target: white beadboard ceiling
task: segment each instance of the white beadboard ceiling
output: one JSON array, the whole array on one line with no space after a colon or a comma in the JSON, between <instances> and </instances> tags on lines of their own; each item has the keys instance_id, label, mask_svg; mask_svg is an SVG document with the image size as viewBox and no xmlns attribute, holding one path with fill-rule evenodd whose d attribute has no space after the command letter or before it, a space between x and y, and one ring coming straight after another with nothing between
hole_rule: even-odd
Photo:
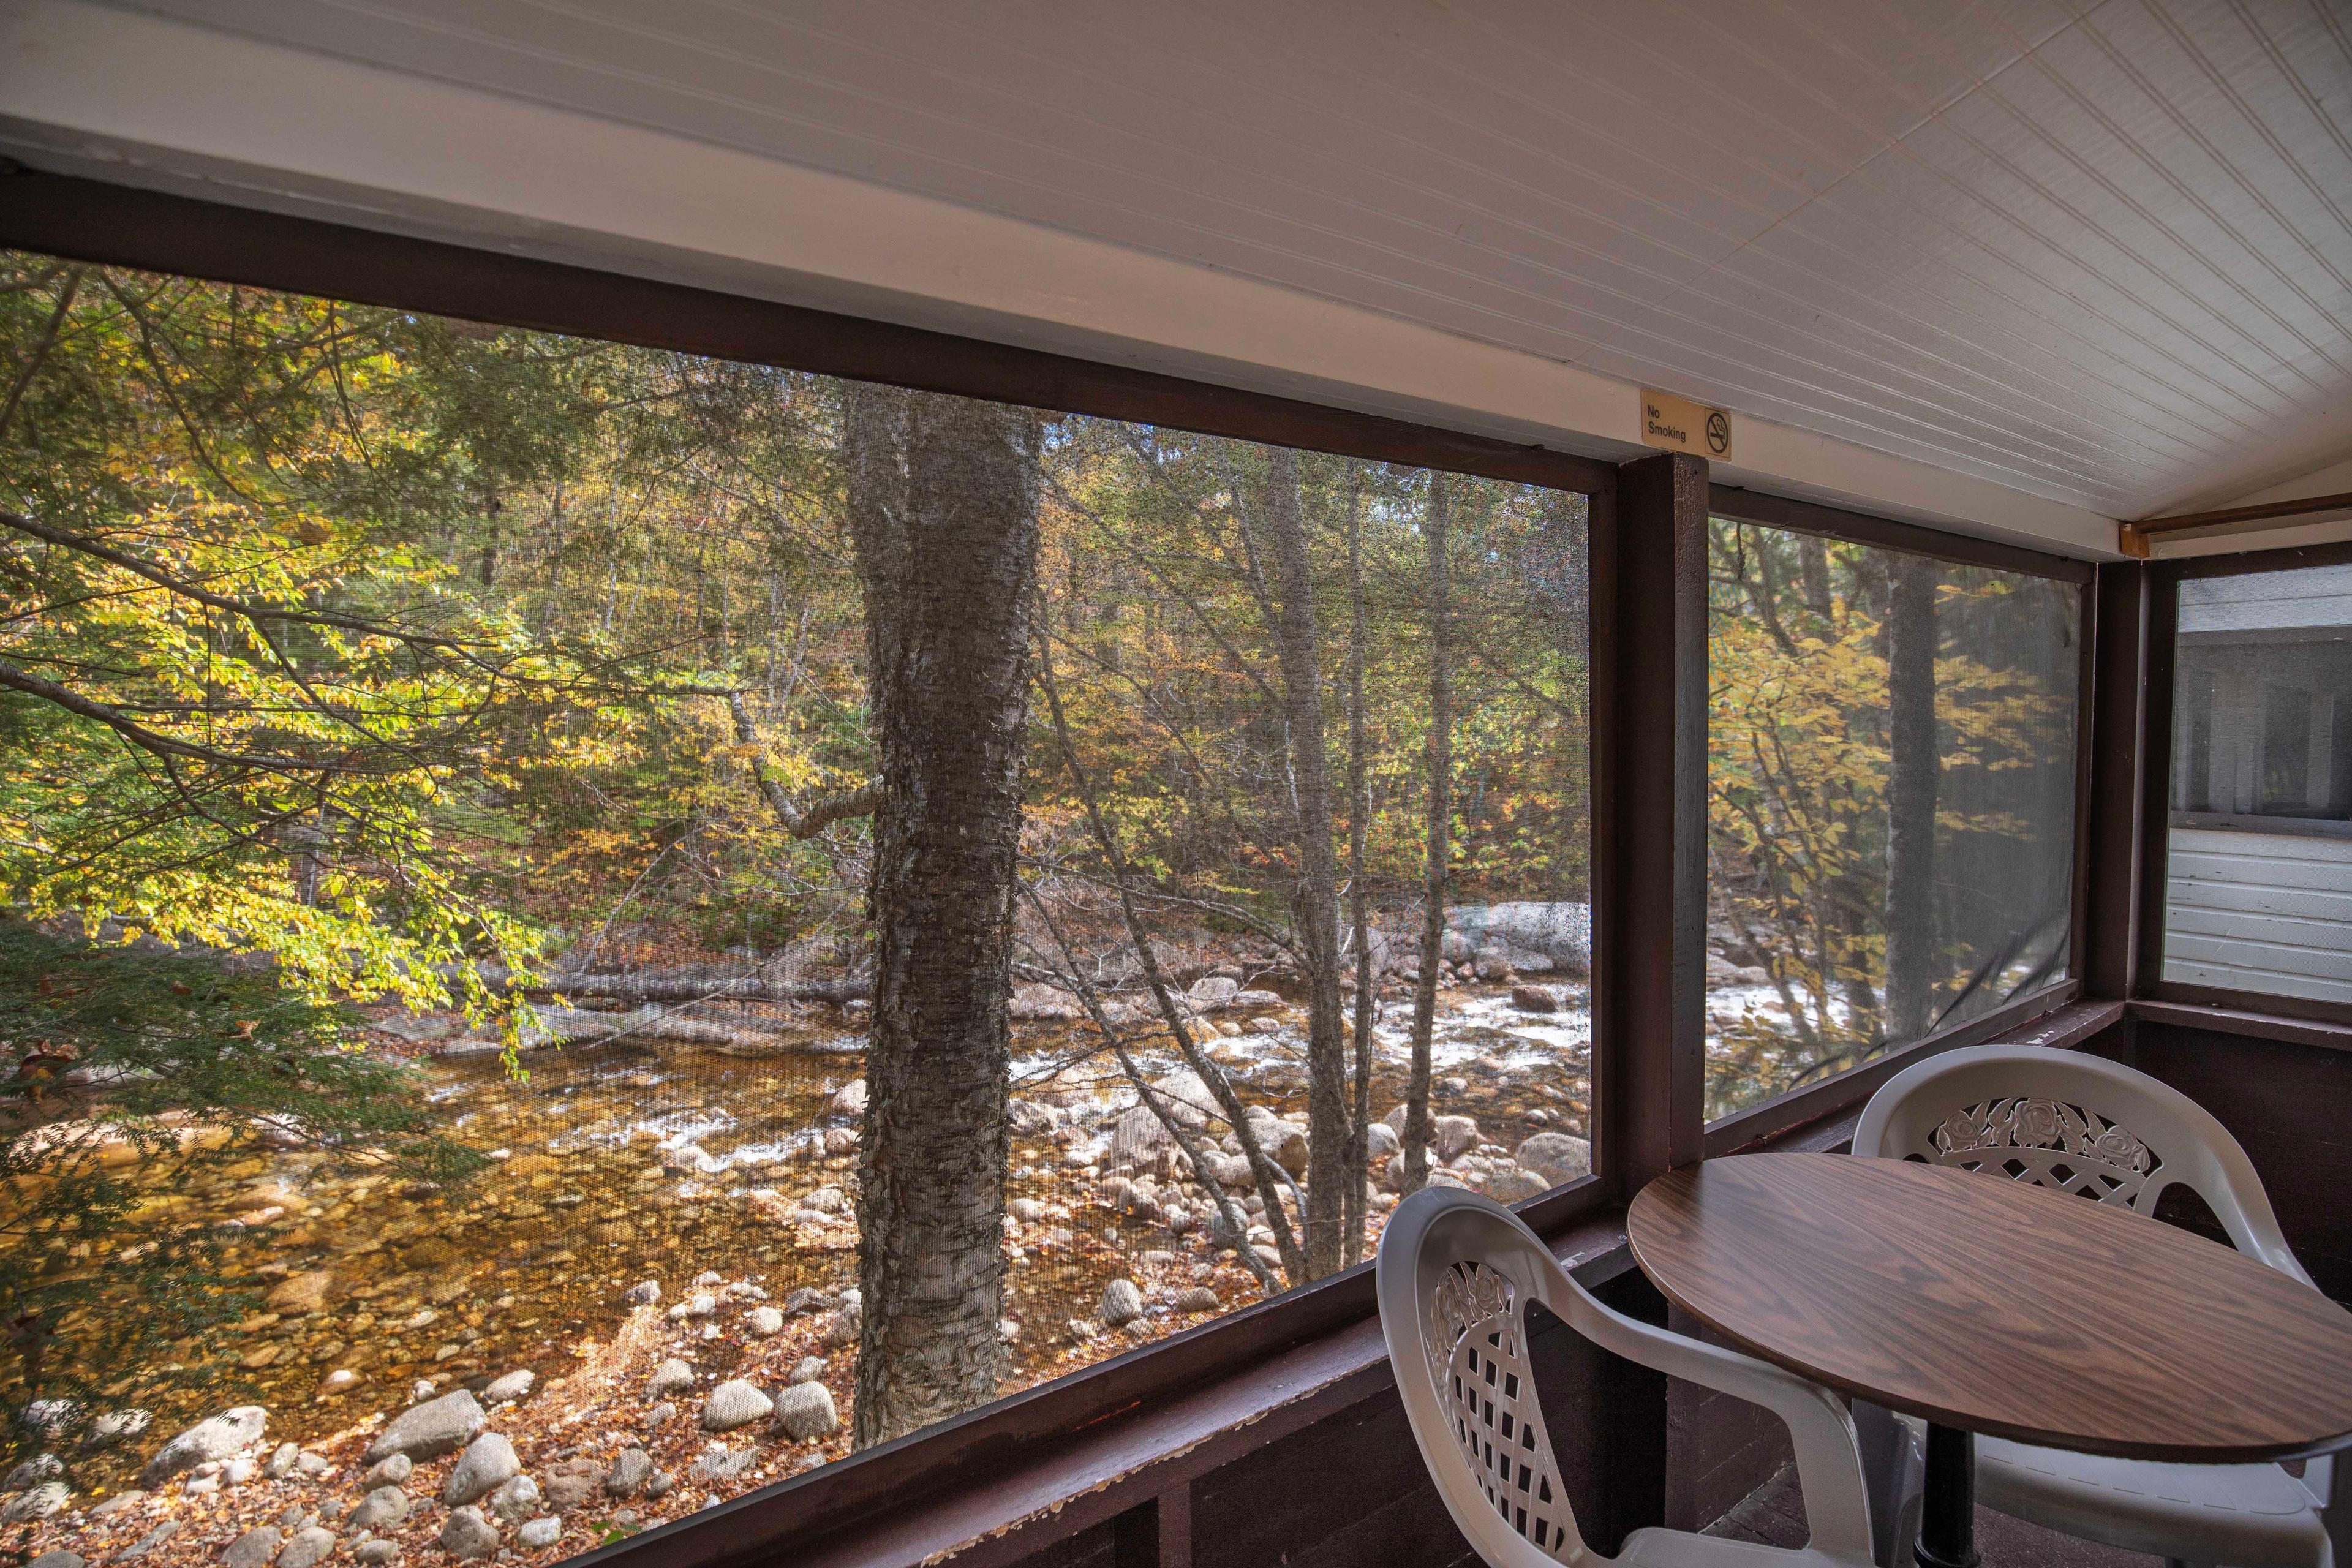
<instances>
[{"instance_id":1,"label":"white beadboard ceiling","mask_svg":"<svg viewBox=\"0 0 2352 1568\"><path fill-rule=\"evenodd\" d=\"M130 9L705 141L1159 254L1730 406L1742 413L2126 519L2225 500L2352 455L2352 6L2340 0L149 0Z\"/></svg>"}]
</instances>

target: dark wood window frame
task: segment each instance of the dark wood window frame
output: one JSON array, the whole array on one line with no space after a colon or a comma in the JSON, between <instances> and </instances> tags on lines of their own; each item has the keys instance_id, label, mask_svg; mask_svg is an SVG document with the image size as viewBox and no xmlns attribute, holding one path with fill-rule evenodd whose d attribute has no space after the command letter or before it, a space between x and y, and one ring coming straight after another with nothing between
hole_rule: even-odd
<instances>
[{"instance_id":1,"label":"dark wood window frame","mask_svg":"<svg viewBox=\"0 0 2352 1568\"><path fill-rule=\"evenodd\" d=\"M2352 542L2232 552L2148 562L2144 567L2143 710L2136 752L2142 762L2138 787L2135 945L2127 994L2136 1000L2352 1026L2352 1005L2173 982L2163 978L2172 789L2171 755L2179 584L2191 579L2254 575L2309 567L2352 564Z\"/></svg>"},{"instance_id":2,"label":"dark wood window frame","mask_svg":"<svg viewBox=\"0 0 2352 1568\"><path fill-rule=\"evenodd\" d=\"M1713 513L1966 563L2034 572L2089 585L2092 569L2068 558L1709 483L1703 460L1663 454L1624 465L1090 361L478 249L0 165L0 245L84 260L372 303L1581 491L1591 499L1594 910L1593 1175L1519 1205L1519 1213L1594 1285L1628 1270L1622 1205L1649 1177L1674 1164L1765 1141L1822 1142L1878 1083L1920 1055L2008 1031L2066 1046L2113 1023L2120 1005L2074 1004L2076 980L1708 1129L1702 1127L1706 515ZM1005 1560L1100 1521L1118 1522L1120 1563L1187 1562L1192 1478L1362 1396L1386 1374L1367 1264L591 1554L682 1568L769 1560L788 1541L798 1563L915 1561L960 1547L959 1562ZM2078 866L2076 965L2084 947Z\"/></svg>"},{"instance_id":3,"label":"dark wood window frame","mask_svg":"<svg viewBox=\"0 0 2352 1568\"><path fill-rule=\"evenodd\" d=\"M1904 1068L1927 1057L2027 1030L2034 1020L2068 1007L2084 996L2090 944L2091 863L2088 831L2097 731L2095 727L2098 645L2097 568L2088 562L2000 542L1973 538L1845 509L1717 484L1710 489L1709 510L1714 516L1961 564L2029 574L2075 585L2079 595L2073 871L2070 879L2068 975L1976 1018L1944 1029L1820 1081L1726 1116L1704 1130L1704 1154L1712 1158L1763 1144L1846 1114Z\"/></svg>"}]
</instances>

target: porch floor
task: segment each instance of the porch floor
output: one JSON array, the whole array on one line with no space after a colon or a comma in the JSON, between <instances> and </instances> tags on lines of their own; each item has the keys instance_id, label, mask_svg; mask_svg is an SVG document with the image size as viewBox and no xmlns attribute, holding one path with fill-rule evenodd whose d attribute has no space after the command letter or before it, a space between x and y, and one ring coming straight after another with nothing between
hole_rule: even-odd
<instances>
[{"instance_id":1,"label":"porch floor","mask_svg":"<svg viewBox=\"0 0 2352 1568\"><path fill-rule=\"evenodd\" d=\"M1982 1568L2163 1568L2161 1560L2071 1537L1979 1507L1975 1515L1977 1540ZM1706 1533L1790 1548L1801 1548L1808 1538L1794 1467L1786 1466L1709 1527Z\"/></svg>"}]
</instances>

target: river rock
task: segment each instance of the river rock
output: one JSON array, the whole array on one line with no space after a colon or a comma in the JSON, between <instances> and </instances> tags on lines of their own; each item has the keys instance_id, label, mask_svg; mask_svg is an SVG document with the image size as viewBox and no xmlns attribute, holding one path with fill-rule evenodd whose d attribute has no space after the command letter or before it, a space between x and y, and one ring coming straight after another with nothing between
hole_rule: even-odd
<instances>
[{"instance_id":1,"label":"river rock","mask_svg":"<svg viewBox=\"0 0 2352 1568\"><path fill-rule=\"evenodd\" d=\"M142 1490L134 1489L116 1494L89 1510L89 1517L94 1521L106 1519L131 1508L144 1500L149 1494Z\"/></svg>"},{"instance_id":2,"label":"river rock","mask_svg":"<svg viewBox=\"0 0 2352 1568\"><path fill-rule=\"evenodd\" d=\"M482 1390L482 1398L493 1405L511 1403L525 1396L536 1383L536 1373L529 1369L516 1369L492 1381Z\"/></svg>"},{"instance_id":3,"label":"river rock","mask_svg":"<svg viewBox=\"0 0 2352 1568\"><path fill-rule=\"evenodd\" d=\"M758 1458L757 1449L749 1448L736 1450L721 1447L704 1453L688 1470L692 1477L706 1483L730 1480L749 1468Z\"/></svg>"},{"instance_id":4,"label":"river rock","mask_svg":"<svg viewBox=\"0 0 2352 1568\"><path fill-rule=\"evenodd\" d=\"M847 1196L840 1188L828 1185L814 1189L798 1200L800 1207L829 1215L840 1215L847 1211L850 1205Z\"/></svg>"},{"instance_id":5,"label":"river rock","mask_svg":"<svg viewBox=\"0 0 2352 1568\"><path fill-rule=\"evenodd\" d=\"M405 1453L395 1453L372 1466L362 1478L362 1485L370 1487L396 1486L405 1483L414 1469L414 1462Z\"/></svg>"},{"instance_id":6,"label":"river rock","mask_svg":"<svg viewBox=\"0 0 2352 1568\"><path fill-rule=\"evenodd\" d=\"M1587 1140L1563 1132L1539 1132L1522 1142L1514 1156L1518 1166L1542 1178L1549 1186L1562 1185L1591 1172L1591 1145Z\"/></svg>"},{"instance_id":7,"label":"river rock","mask_svg":"<svg viewBox=\"0 0 2352 1568\"><path fill-rule=\"evenodd\" d=\"M400 1485L385 1484L370 1490L344 1522L354 1531L370 1530L405 1520L409 1511L411 1500Z\"/></svg>"},{"instance_id":8,"label":"river rock","mask_svg":"<svg viewBox=\"0 0 2352 1568\"><path fill-rule=\"evenodd\" d=\"M1519 1167L1508 1167L1490 1174L1482 1185L1486 1195L1500 1204L1515 1204L1540 1194L1553 1185L1538 1174Z\"/></svg>"},{"instance_id":9,"label":"river rock","mask_svg":"<svg viewBox=\"0 0 2352 1568\"><path fill-rule=\"evenodd\" d=\"M268 1412L257 1405L234 1407L184 1430L158 1451L141 1472L140 1484L148 1490L200 1463L222 1461L261 1440L267 1423Z\"/></svg>"},{"instance_id":10,"label":"river rock","mask_svg":"<svg viewBox=\"0 0 2352 1568\"><path fill-rule=\"evenodd\" d=\"M1296 1174L1305 1170L1308 1157L1307 1130L1300 1124L1281 1119L1261 1107L1253 1106L1246 1109L1245 1117L1265 1154L1286 1171Z\"/></svg>"},{"instance_id":11,"label":"river rock","mask_svg":"<svg viewBox=\"0 0 2352 1568\"><path fill-rule=\"evenodd\" d=\"M788 1316L803 1315L824 1310L831 1304L831 1300L824 1291L803 1286L789 1292L781 1304L781 1310Z\"/></svg>"},{"instance_id":12,"label":"river rock","mask_svg":"<svg viewBox=\"0 0 2352 1568\"><path fill-rule=\"evenodd\" d=\"M1016 1136L1041 1136L1052 1132L1059 1123L1059 1117L1055 1108L1024 1098L1013 1097L1007 1102L1012 1132Z\"/></svg>"},{"instance_id":13,"label":"river rock","mask_svg":"<svg viewBox=\"0 0 2352 1568\"><path fill-rule=\"evenodd\" d=\"M632 1286L623 1293L622 1300L625 1304L635 1307L657 1304L661 1298L661 1288L657 1281L648 1279Z\"/></svg>"},{"instance_id":14,"label":"river rock","mask_svg":"<svg viewBox=\"0 0 2352 1568\"><path fill-rule=\"evenodd\" d=\"M772 1411L772 1401L751 1383L738 1379L721 1383L711 1392L701 1415L700 1424L705 1431L716 1433L730 1431L768 1416Z\"/></svg>"},{"instance_id":15,"label":"river rock","mask_svg":"<svg viewBox=\"0 0 2352 1568\"><path fill-rule=\"evenodd\" d=\"M485 1432L473 1438L450 1473L442 1489L443 1505L453 1507L474 1502L520 1472L520 1464L510 1441L501 1434Z\"/></svg>"},{"instance_id":16,"label":"river rock","mask_svg":"<svg viewBox=\"0 0 2352 1568\"><path fill-rule=\"evenodd\" d=\"M778 1394L774 1402L774 1426L797 1441L830 1436L838 1431L840 1424L834 1401L828 1387L823 1382L811 1380L791 1384Z\"/></svg>"},{"instance_id":17,"label":"river rock","mask_svg":"<svg viewBox=\"0 0 2352 1568\"><path fill-rule=\"evenodd\" d=\"M1009 1001L1009 1015L1014 1021L1072 1022L1085 1016L1079 1000L1070 993L1042 984L1026 984L1013 986Z\"/></svg>"},{"instance_id":18,"label":"river rock","mask_svg":"<svg viewBox=\"0 0 2352 1568\"><path fill-rule=\"evenodd\" d=\"M86 1568L87 1560L79 1554L67 1549L55 1549L33 1557L23 1568Z\"/></svg>"},{"instance_id":19,"label":"river rock","mask_svg":"<svg viewBox=\"0 0 2352 1568\"><path fill-rule=\"evenodd\" d=\"M1106 1287L1098 1305L1098 1317L1106 1326L1117 1328L1142 1317L1144 1309L1139 1288L1131 1279L1115 1279Z\"/></svg>"},{"instance_id":20,"label":"river rock","mask_svg":"<svg viewBox=\"0 0 2352 1568\"><path fill-rule=\"evenodd\" d=\"M1187 1314L1208 1311L1216 1311L1222 1309L1221 1300L1213 1289L1204 1286L1196 1286L1184 1290L1176 1299L1174 1304L1177 1310Z\"/></svg>"},{"instance_id":21,"label":"river rock","mask_svg":"<svg viewBox=\"0 0 2352 1568\"><path fill-rule=\"evenodd\" d=\"M1510 998L1514 1006L1522 1011L1539 1014L1550 1014L1559 1011L1561 1005L1561 994L1558 987L1535 984L1519 984L1511 989Z\"/></svg>"},{"instance_id":22,"label":"river rock","mask_svg":"<svg viewBox=\"0 0 2352 1568\"><path fill-rule=\"evenodd\" d=\"M334 1551L338 1540L332 1531L314 1525L299 1530L280 1549L275 1559L276 1568L315 1568Z\"/></svg>"},{"instance_id":23,"label":"river rock","mask_svg":"<svg viewBox=\"0 0 2352 1568\"><path fill-rule=\"evenodd\" d=\"M615 1497L628 1498L636 1496L643 1492L653 1473L654 1467L650 1458L643 1448L633 1447L625 1449L617 1456L604 1480L604 1490Z\"/></svg>"},{"instance_id":24,"label":"river rock","mask_svg":"<svg viewBox=\"0 0 2352 1568\"><path fill-rule=\"evenodd\" d=\"M519 1474L507 1479L490 1494L486 1505L491 1516L499 1521L509 1524L519 1523L539 1513L541 1500L540 1488L530 1476Z\"/></svg>"},{"instance_id":25,"label":"river rock","mask_svg":"<svg viewBox=\"0 0 2352 1568\"><path fill-rule=\"evenodd\" d=\"M460 1562L488 1556L498 1549L500 1541L497 1530L478 1508L465 1507L454 1510L436 1537L442 1549Z\"/></svg>"},{"instance_id":26,"label":"river rock","mask_svg":"<svg viewBox=\"0 0 2352 1568\"><path fill-rule=\"evenodd\" d=\"M649 1378L646 1392L647 1399L656 1400L690 1390L695 1383L693 1368L681 1359L670 1358L661 1363Z\"/></svg>"},{"instance_id":27,"label":"river rock","mask_svg":"<svg viewBox=\"0 0 2352 1568\"><path fill-rule=\"evenodd\" d=\"M70 1493L64 1480L49 1479L38 1483L11 1500L0 1512L0 1524L11 1524L48 1518L62 1510L69 1502Z\"/></svg>"},{"instance_id":28,"label":"river rock","mask_svg":"<svg viewBox=\"0 0 2352 1568\"><path fill-rule=\"evenodd\" d=\"M752 1309L745 1317L745 1332L751 1337L760 1338L772 1337L781 1332L784 1325L784 1315L774 1307L760 1306Z\"/></svg>"},{"instance_id":29,"label":"river rock","mask_svg":"<svg viewBox=\"0 0 2352 1568\"><path fill-rule=\"evenodd\" d=\"M862 1307L856 1304L846 1304L830 1315L820 1336L820 1342L829 1349L840 1349L857 1343L862 1331Z\"/></svg>"},{"instance_id":30,"label":"river rock","mask_svg":"<svg viewBox=\"0 0 2352 1568\"><path fill-rule=\"evenodd\" d=\"M1450 1115L1434 1118L1432 1126L1432 1144L1437 1159L1450 1163L1479 1142L1479 1130L1475 1120L1466 1116Z\"/></svg>"},{"instance_id":31,"label":"river rock","mask_svg":"<svg viewBox=\"0 0 2352 1568\"><path fill-rule=\"evenodd\" d=\"M1121 1114L1113 1126L1110 1141L1105 1155L1106 1165L1138 1167L1153 1162L1161 1151L1174 1147L1173 1139L1150 1108L1139 1105Z\"/></svg>"},{"instance_id":32,"label":"river rock","mask_svg":"<svg viewBox=\"0 0 2352 1568\"><path fill-rule=\"evenodd\" d=\"M44 1481L63 1477L65 1472L63 1463L55 1454L43 1453L16 1466L8 1474L0 1489L11 1493L21 1492Z\"/></svg>"},{"instance_id":33,"label":"river rock","mask_svg":"<svg viewBox=\"0 0 2352 1568\"><path fill-rule=\"evenodd\" d=\"M264 1304L267 1310L286 1316L296 1316L324 1310L334 1277L331 1270L319 1269L289 1273L266 1295Z\"/></svg>"},{"instance_id":34,"label":"river rock","mask_svg":"<svg viewBox=\"0 0 2352 1568\"><path fill-rule=\"evenodd\" d=\"M238 1536L222 1552L220 1560L225 1568L267 1568L276 1554L282 1540L282 1531L275 1526L262 1525L250 1529Z\"/></svg>"},{"instance_id":35,"label":"river rock","mask_svg":"<svg viewBox=\"0 0 2352 1568\"><path fill-rule=\"evenodd\" d=\"M471 1391L461 1389L409 1407L390 1423L365 1451L364 1462L373 1463L394 1453L404 1453L413 1459L431 1458L457 1450L470 1441L486 1426L487 1416Z\"/></svg>"},{"instance_id":36,"label":"river rock","mask_svg":"<svg viewBox=\"0 0 2352 1568\"><path fill-rule=\"evenodd\" d=\"M85 1448L100 1449L143 1436L152 1425L152 1417L149 1412L141 1408L131 1407L100 1415L92 1423L82 1442Z\"/></svg>"},{"instance_id":37,"label":"river rock","mask_svg":"<svg viewBox=\"0 0 2352 1568\"><path fill-rule=\"evenodd\" d=\"M399 1542L387 1539L372 1539L361 1542L354 1546L352 1552L354 1561L364 1568L383 1568L395 1560L399 1554Z\"/></svg>"},{"instance_id":38,"label":"river rock","mask_svg":"<svg viewBox=\"0 0 2352 1568\"><path fill-rule=\"evenodd\" d=\"M561 1536L562 1530L562 1521L551 1516L531 1520L521 1526L517 1538L519 1544L527 1550L539 1550L554 1544Z\"/></svg>"},{"instance_id":39,"label":"river rock","mask_svg":"<svg viewBox=\"0 0 2352 1568\"><path fill-rule=\"evenodd\" d=\"M184 1521L178 1520L167 1520L152 1530L136 1542L121 1552L119 1557L123 1560L133 1560L143 1556L167 1542L182 1530Z\"/></svg>"},{"instance_id":40,"label":"river rock","mask_svg":"<svg viewBox=\"0 0 2352 1568\"><path fill-rule=\"evenodd\" d=\"M827 1366L824 1357L807 1356L795 1363L786 1378L787 1386L797 1385L822 1378Z\"/></svg>"},{"instance_id":41,"label":"river rock","mask_svg":"<svg viewBox=\"0 0 2352 1568\"><path fill-rule=\"evenodd\" d=\"M860 1117L866 1112L869 1095L866 1080L862 1077L851 1080L834 1093L827 1100L826 1109L829 1113L847 1117Z\"/></svg>"},{"instance_id":42,"label":"river rock","mask_svg":"<svg viewBox=\"0 0 2352 1568\"><path fill-rule=\"evenodd\" d=\"M568 1512L583 1505L598 1487L598 1479L592 1475L572 1473L554 1476L542 1488L546 1507L557 1513Z\"/></svg>"},{"instance_id":43,"label":"river rock","mask_svg":"<svg viewBox=\"0 0 2352 1568\"><path fill-rule=\"evenodd\" d=\"M1223 975L1209 974L1196 980L1181 998L1191 1009L1196 1012L1215 1011L1230 1005L1242 989L1237 979Z\"/></svg>"},{"instance_id":44,"label":"river rock","mask_svg":"<svg viewBox=\"0 0 2352 1568\"><path fill-rule=\"evenodd\" d=\"M348 1368L338 1368L329 1373L321 1381L317 1391L319 1395L330 1397L339 1395L357 1384L360 1380L357 1371Z\"/></svg>"},{"instance_id":45,"label":"river rock","mask_svg":"<svg viewBox=\"0 0 2352 1568\"><path fill-rule=\"evenodd\" d=\"M1397 1131L1384 1122L1374 1121L1367 1130L1366 1151L1368 1159L1374 1162L1384 1159L1397 1152L1401 1147L1401 1139Z\"/></svg>"}]
</instances>

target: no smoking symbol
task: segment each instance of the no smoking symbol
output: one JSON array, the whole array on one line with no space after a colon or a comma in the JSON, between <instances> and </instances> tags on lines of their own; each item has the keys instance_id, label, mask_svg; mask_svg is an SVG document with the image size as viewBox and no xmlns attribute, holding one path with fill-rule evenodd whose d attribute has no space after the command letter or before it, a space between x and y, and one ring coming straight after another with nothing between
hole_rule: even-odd
<instances>
[{"instance_id":1,"label":"no smoking symbol","mask_svg":"<svg viewBox=\"0 0 2352 1568\"><path fill-rule=\"evenodd\" d=\"M1730 439L1729 426L1727 416L1722 411L1710 411L1706 421L1706 439L1711 452L1719 457L1727 451Z\"/></svg>"}]
</instances>

